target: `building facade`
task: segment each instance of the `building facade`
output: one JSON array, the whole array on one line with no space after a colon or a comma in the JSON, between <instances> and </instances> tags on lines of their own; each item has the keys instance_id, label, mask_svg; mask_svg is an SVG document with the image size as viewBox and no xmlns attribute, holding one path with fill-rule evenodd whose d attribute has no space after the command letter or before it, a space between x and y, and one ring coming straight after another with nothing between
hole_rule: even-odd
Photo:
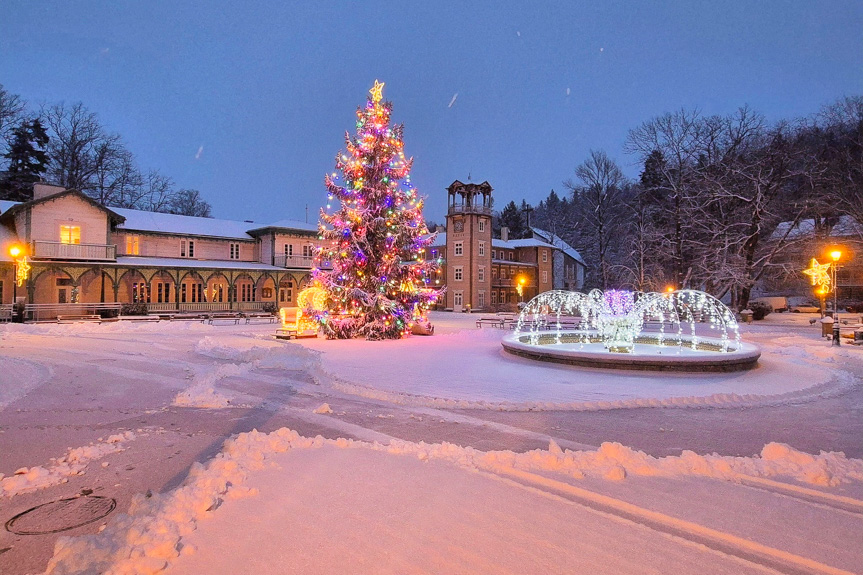
<instances>
[{"instance_id":1,"label":"building facade","mask_svg":"<svg viewBox=\"0 0 863 575\"><path fill-rule=\"evenodd\" d=\"M583 286L584 262L578 253L559 238L542 230L532 229L533 238L509 240L506 228L502 229L500 238L492 238L492 187L488 182L466 184L456 180L448 188L448 205L445 231L440 231L427 256L431 258L441 257L445 262L436 284L447 286L447 292L437 308L458 311L489 311L516 310L519 302L526 302L538 294L554 289L578 290Z\"/></svg>"},{"instance_id":2,"label":"building facade","mask_svg":"<svg viewBox=\"0 0 863 575\"><path fill-rule=\"evenodd\" d=\"M32 201L20 203L0 201L0 304L12 304L14 296L28 304L50 305L58 309L67 304L130 303L147 304L149 311L172 310L253 310L295 306L297 292L310 282L314 248L319 244L316 224L287 220L265 225L242 222L103 207L80 192L37 183ZM19 288L15 283L16 264L9 251L12 245L21 246L31 268L24 284Z\"/></svg>"}]
</instances>

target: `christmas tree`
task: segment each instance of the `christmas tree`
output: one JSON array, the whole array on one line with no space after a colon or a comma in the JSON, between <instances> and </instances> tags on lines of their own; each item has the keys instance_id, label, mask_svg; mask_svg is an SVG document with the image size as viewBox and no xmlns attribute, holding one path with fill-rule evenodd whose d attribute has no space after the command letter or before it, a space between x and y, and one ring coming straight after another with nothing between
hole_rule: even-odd
<instances>
[{"instance_id":1,"label":"christmas tree","mask_svg":"<svg viewBox=\"0 0 863 575\"><path fill-rule=\"evenodd\" d=\"M376 82L365 107L357 108L357 134L353 137L346 133L346 151L337 155L336 168L342 175L334 173L326 177L329 210L334 199L340 204L332 214L322 209L318 235L326 244L317 254L313 274L316 285L327 292L327 312L318 315L328 338L349 338L363 335L369 340L401 338L408 335L414 322L422 321L427 310L442 292L432 286L434 275L441 262L426 258L427 248L433 241L422 216L423 201L409 182L412 159L406 160L403 151L403 125L390 126L391 103L382 101L383 83Z\"/></svg>"}]
</instances>

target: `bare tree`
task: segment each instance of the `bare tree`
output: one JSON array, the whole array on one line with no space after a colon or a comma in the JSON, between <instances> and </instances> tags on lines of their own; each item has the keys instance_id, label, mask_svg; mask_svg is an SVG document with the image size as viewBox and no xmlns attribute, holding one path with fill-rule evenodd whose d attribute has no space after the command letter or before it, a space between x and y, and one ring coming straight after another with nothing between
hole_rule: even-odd
<instances>
[{"instance_id":1,"label":"bare tree","mask_svg":"<svg viewBox=\"0 0 863 575\"><path fill-rule=\"evenodd\" d=\"M156 212L169 212L170 203L174 193L173 188L174 183L172 179L162 175L156 170L152 170L144 177L141 195L139 202L138 209Z\"/></svg>"},{"instance_id":2,"label":"bare tree","mask_svg":"<svg viewBox=\"0 0 863 575\"><path fill-rule=\"evenodd\" d=\"M80 102L70 106L60 103L42 110L41 116L49 132L49 146L48 151L51 158L49 169L49 175L56 184L69 188L77 189L86 193L91 190L92 180L97 168L96 161L97 151L100 146L107 145L112 138L107 136L98 121L96 115L88 111Z\"/></svg>"},{"instance_id":3,"label":"bare tree","mask_svg":"<svg viewBox=\"0 0 863 575\"><path fill-rule=\"evenodd\" d=\"M620 168L602 151L592 151L587 160L577 167L575 173L581 184L569 180L564 184L573 194L573 202L581 227L582 241L577 244L594 260L599 272L599 283L604 290L611 284L612 256L625 221L624 188L626 180Z\"/></svg>"},{"instance_id":4,"label":"bare tree","mask_svg":"<svg viewBox=\"0 0 863 575\"><path fill-rule=\"evenodd\" d=\"M8 146L11 141L12 132L20 123L24 118L25 103L18 95L9 93L0 83L0 139L4 144L4 148Z\"/></svg>"},{"instance_id":5,"label":"bare tree","mask_svg":"<svg viewBox=\"0 0 863 575\"><path fill-rule=\"evenodd\" d=\"M204 200L198 190L190 189L183 189L174 193L170 199L168 205L168 212L174 214L201 217L211 217L211 207L209 203Z\"/></svg>"},{"instance_id":6,"label":"bare tree","mask_svg":"<svg viewBox=\"0 0 863 575\"><path fill-rule=\"evenodd\" d=\"M667 233L674 283L678 288L687 286L691 272L691 262L687 250L688 239L685 228L689 218L688 211L694 194L693 185L698 168L699 154L702 150L704 124L699 111L680 111L657 117L630 131L624 148L627 152L635 154L643 164L652 158L657 160L652 167L655 171L654 188L658 198L665 206L660 213L664 220L663 225Z\"/></svg>"}]
</instances>

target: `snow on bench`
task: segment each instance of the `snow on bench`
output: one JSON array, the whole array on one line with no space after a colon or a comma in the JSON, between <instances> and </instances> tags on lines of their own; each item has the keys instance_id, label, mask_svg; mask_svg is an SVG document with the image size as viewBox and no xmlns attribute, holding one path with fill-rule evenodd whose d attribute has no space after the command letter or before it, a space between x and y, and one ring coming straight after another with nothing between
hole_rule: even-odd
<instances>
[{"instance_id":1,"label":"snow on bench","mask_svg":"<svg viewBox=\"0 0 863 575\"><path fill-rule=\"evenodd\" d=\"M101 322L102 320L101 316L95 315L75 314L77 315L57 315L57 322L60 323L90 322Z\"/></svg>"}]
</instances>

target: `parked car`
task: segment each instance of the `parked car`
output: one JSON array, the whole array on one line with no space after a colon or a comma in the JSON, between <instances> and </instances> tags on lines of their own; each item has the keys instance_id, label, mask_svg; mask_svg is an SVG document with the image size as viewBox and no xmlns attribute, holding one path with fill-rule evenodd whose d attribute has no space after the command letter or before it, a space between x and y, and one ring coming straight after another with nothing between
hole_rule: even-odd
<instances>
[{"instance_id":1,"label":"parked car","mask_svg":"<svg viewBox=\"0 0 863 575\"><path fill-rule=\"evenodd\" d=\"M781 313L789 309L788 299L783 296L770 296L768 297L759 297L751 299L749 303L762 303L769 304L774 312Z\"/></svg>"},{"instance_id":2,"label":"parked car","mask_svg":"<svg viewBox=\"0 0 863 575\"><path fill-rule=\"evenodd\" d=\"M803 303L803 304L791 306L790 311L794 313L816 313L820 312L820 306L812 304L807 303Z\"/></svg>"}]
</instances>

